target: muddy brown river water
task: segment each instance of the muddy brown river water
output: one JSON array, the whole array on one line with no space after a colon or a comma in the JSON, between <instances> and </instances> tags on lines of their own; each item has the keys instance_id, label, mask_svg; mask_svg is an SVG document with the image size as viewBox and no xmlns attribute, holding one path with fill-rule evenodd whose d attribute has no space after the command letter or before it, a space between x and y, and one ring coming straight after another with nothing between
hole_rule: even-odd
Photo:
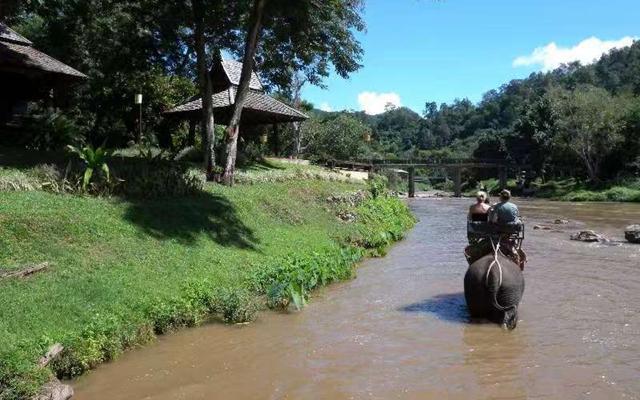
<instances>
[{"instance_id":1,"label":"muddy brown river water","mask_svg":"<svg viewBox=\"0 0 640 400\"><path fill-rule=\"evenodd\" d=\"M640 204L583 204L540 201L519 201L528 226L525 244L530 260L525 270L526 288L517 329L505 333L497 325L469 322L462 289L466 265L462 252L465 242L465 211L469 201L454 199L415 199L409 203L421 222L383 258L363 261L356 279L318 291L304 312L288 314L262 313L257 322L242 327L212 324L163 337L150 346L125 354L74 382L75 400L162 399L610 399L640 399L640 246L614 242L622 239L624 225L640 221ZM615 241L609 244L591 244L568 241L569 233L582 228L597 230ZM564 232L533 230L534 224L546 223ZM569 219L570 225L552 225L555 218Z\"/></svg>"}]
</instances>

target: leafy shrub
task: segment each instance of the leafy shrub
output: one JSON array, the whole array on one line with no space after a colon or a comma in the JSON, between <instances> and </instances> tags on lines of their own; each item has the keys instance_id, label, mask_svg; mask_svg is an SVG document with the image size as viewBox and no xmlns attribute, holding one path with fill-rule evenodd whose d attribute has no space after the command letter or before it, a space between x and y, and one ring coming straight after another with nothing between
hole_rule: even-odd
<instances>
[{"instance_id":1,"label":"leafy shrub","mask_svg":"<svg viewBox=\"0 0 640 400\"><path fill-rule=\"evenodd\" d=\"M249 291L243 288L225 288L216 294L216 298L214 301L214 311L220 314L225 322L234 323L240 323L249 322L255 319L258 309L257 305L254 298Z\"/></svg>"},{"instance_id":2,"label":"leafy shrub","mask_svg":"<svg viewBox=\"0 0 640 400\"><path fill-rule=\"evenodd\" d=\"M237 165L241 166L246 165L250 163L257 162L262 160L267 151L267 145L257 142L249 141L238 153Z\"/></svg>"},{"instance_id":3,"label":"leafy shrub","mask_svg":"<svg viewBox=\"0 0 640 400\"><path fill-rule=\"evenodd\" d=\"M290 304L300 310L306 303L310 291L317 287L326 285L335 281L347 279L353 277L353 268L355 264L362 256L362 252L355 248L343 248L336 246L321 252L309 254L294 254L284 258L271 260L259 268L249 279L249 285L257 294L267 295L267 305L271 308L286 309Z\"/></svg>"},{"instance_id":4,"label":"leafy shrub","mask_svg":"<svg viewBox=\"0 0 640 400\"><path fill-rule=\"evenodd\" d=\"M84 164L85 169L82 173L81 184L81 188L86 191L92 181L97 185L103 183L108 185L110 182L110 170L106 160L111 153L102 147L94 148L91 145L80 148L69 145L66 147L81 159Z\"/></svg>"},{"instance_id":5,"label":"leafy shrub","mask_svg":"<svg viewBox=\"0 0 640 400\"><path fill-rule=\"evenodd\" d=\"M384 194L387 190L388 178L383 175L375 174L369 178L367 182L369 190L371 194L374 199Z\"/></svg>"},{"instance_id":6,"label":"leafy shrub","mask_svg":"<svg viewBox=\"0 0 640 400\"><path fill-rule=\"evenodd\" d=\"M59 111L53 111L45 107L38 107L30 113L25 122L25 144L30 148L41 151L48 150L61 150L67 145L76 145L83 142L82 130L76 125L74 121Z\"/></svg>"},{"instance_id":7,"label":"leafy shrub","mask_svg":"<svg viewBox=\"0 0 640 400\"><path fill-rule=\"evenodd\" d=\"M399 199L394 197L379 197L365 202L356 208L357 220L357 234L348 239L350 242L363 248L376 250L379 254L383 254L388 246L393 242L402 239L405 231L414 225L415 219L409 210L406 204Z\"/></svg>"}]
</instances>

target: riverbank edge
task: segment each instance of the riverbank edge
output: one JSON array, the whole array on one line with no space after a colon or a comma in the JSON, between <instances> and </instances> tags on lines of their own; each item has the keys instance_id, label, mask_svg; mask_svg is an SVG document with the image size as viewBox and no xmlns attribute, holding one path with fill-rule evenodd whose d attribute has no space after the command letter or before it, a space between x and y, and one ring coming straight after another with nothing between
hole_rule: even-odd
<instances>
[{"instance_id":1,"label":"riverbank edge","mask_svg":"<svg viewBox=\"0 0 640 400\"><path fill-rule=\"evenodd\" d=\"M555 201L572 202L640 202L640 179L633 180L604 182L597 186L589 185L572 178L561 180L550 180L543 183L538 182L534 182L528 193L523 193L517 185L515 180L509 180L506 188L512 191L513 195L528 197L538 199L546 199ZM481 181L481 186L486 189L492 195L497 195L501 189L496 179ZM474 197L478 189L466 189L463 194L469 197Z\"/></svg>"},{"instance_id":2,"label":"riverbank edge","mask_svg":"<svg viewBox=\"0 0 640 400\"><path fill-rule=\"evenodd\" d=\"M348 237L336 238L335 249L326 253L299 253L289 259L270 259L260 272L238 286L238 291L231 290L222 293L212 289L211 282L189 282L185 290L175 297L175 304L164 310L152 310L147 320L130 323L126 327L110 326L105 329L95 326L78 337L76 343L64 343L65 349L47 368L34 367L22 374L7 377L7 364L0 373L0 382L4 387L0 399L60 399L69 398L69 387L59 383L58 378L68 378L78 376L103 362L110 361L123 352L151 342L158 336L186 327L196 326L215 320L233 323L251 321L255 315L254 305L259 303L261 311L266 309L272 294L267 292L277 285L284 268L286 273L303 277L307 282L295 282L310 291L336 281L353 278L355 265L365 257L382 256L391 244L401 239L416 221L405 202L395 197L382 196L378 198L369 197L358 204L343 204L331 206L328 217L337 218L337 214L352 213L357 219L358 228ZM325 262L331 263L331 274L318 267ZM40 392L32 390L40 386ZM319 279L318 274L326 274Z\"/></svg>"}]
</instances>

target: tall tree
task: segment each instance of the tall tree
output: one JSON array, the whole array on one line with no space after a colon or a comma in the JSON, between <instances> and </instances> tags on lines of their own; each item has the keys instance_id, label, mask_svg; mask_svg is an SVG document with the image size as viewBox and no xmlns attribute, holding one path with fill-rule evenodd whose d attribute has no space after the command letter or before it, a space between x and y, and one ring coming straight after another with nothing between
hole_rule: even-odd
<instances>
[{"instance_id":1,"label":"tall tree","mask_svg":"<svg viewBox=\"0 0 640 400\"><path fill-rule=\"evenodd\" d=\"M581 86L572 91L557 88L549 92L550 100L556 110L558 128L561 133L561 137L572 151L576 153L583 162L592 181L597 182L601 180L601 165L606 156L612 153L624 138L622 134L625 124L624 117L628 108L627 97L613 96L604 89L591 86Z\"/></svg>"},{"instance_id":2,"label":"tall tree","mask_svg":"<svg viewBox=\"0 0 640 400\"><path fill-rule=\"evenodd\" d=\"M237 91L231 118L226 131L226 153L227 157L226 164L222 178L225 184L229 185L233 185L234 181L234 177L240 121L242 110L248 94L252 72L254 67L254 58L262 25L263 14L266 0L254 0L253 6L249 20L249 27L246 40L240 80Z\"/></svg>"},{"instance_id":3,"label":"tall tree","mask_svg":"<svg viewBox=\"0 0 640 400\"><path fill-rule=\"evenodd\" d=\"M243 58L243 68L231 122L226 131L227 151L227 160L223 180L227 185L233 183L240 117L249 88L250 73L255 58L263 59L262 68L266 82L269 86L286 87L290 85L296 72L300 70L311 84L321 85L323 77L328 76L331 66L340 75L345 77L360 67L359 61L363 52L353 33L354 30L365 30L361 15L363 0L337 0L329 1L307 0L254 0L247 27Z\"/></svg>"},{"instance_id":4,"label":"tall tree","mask_svg":"<svg viewBox=\"0 0 640 400\"><path fill-rule=\"evenodd\" d=\"M206 9L203 0L192 0L194 43L197 62L197 75L198 85L202 103L202 109L200 125L204 158L204 165L206 172L207 180L212 180L215 164L214 145L215 147L214 120L212 100L212 89L210 69L207 66L206 39L206 19L205 21Z\"/></svg>"},{"instance_id":5,"label":"tall tree","mask_svg":"<svg viewBox=\"0 0 640 400\"><path fill-rule=\"evenodd\" d=\"M291 86L291 90L293 99L293 107L300 110L302 103L302 89L307 80L301 75L302 74L297 73L294 76ZM298 158L301 152L303 139L301 127L301 122L293 122L293 137L294 141L292 149L292 153L293 158Z\"/></svg>"}]
</instances>

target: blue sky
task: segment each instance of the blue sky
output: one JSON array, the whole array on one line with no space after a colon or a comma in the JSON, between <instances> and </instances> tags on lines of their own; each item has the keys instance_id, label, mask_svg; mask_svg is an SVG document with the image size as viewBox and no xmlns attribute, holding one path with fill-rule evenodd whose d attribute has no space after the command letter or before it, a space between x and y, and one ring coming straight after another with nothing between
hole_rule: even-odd
<instances>
[{"instance_id":1,"label":"blue sky","mask_svg":"<svg viewBox=\"0 0 640 400\"><path fill-rule=\"evenodd\" d=\"M640 0L366 0L365 18L368 32L358 35L364 49L363 68L346 80L334 75L325 81L328 89L306 86L302 95L316 106L333 110L349 109L358 110L364 109L371 113L379 112L384 102L398 102L421 113L426 101L446 102L466 97L475 102L481 99L483 93L512 79L525 77L534 71L551 68L559 62L579 58L587 61L608 48L628 44L632 38L640 38Z\"/></svg>"}]
</instances>

